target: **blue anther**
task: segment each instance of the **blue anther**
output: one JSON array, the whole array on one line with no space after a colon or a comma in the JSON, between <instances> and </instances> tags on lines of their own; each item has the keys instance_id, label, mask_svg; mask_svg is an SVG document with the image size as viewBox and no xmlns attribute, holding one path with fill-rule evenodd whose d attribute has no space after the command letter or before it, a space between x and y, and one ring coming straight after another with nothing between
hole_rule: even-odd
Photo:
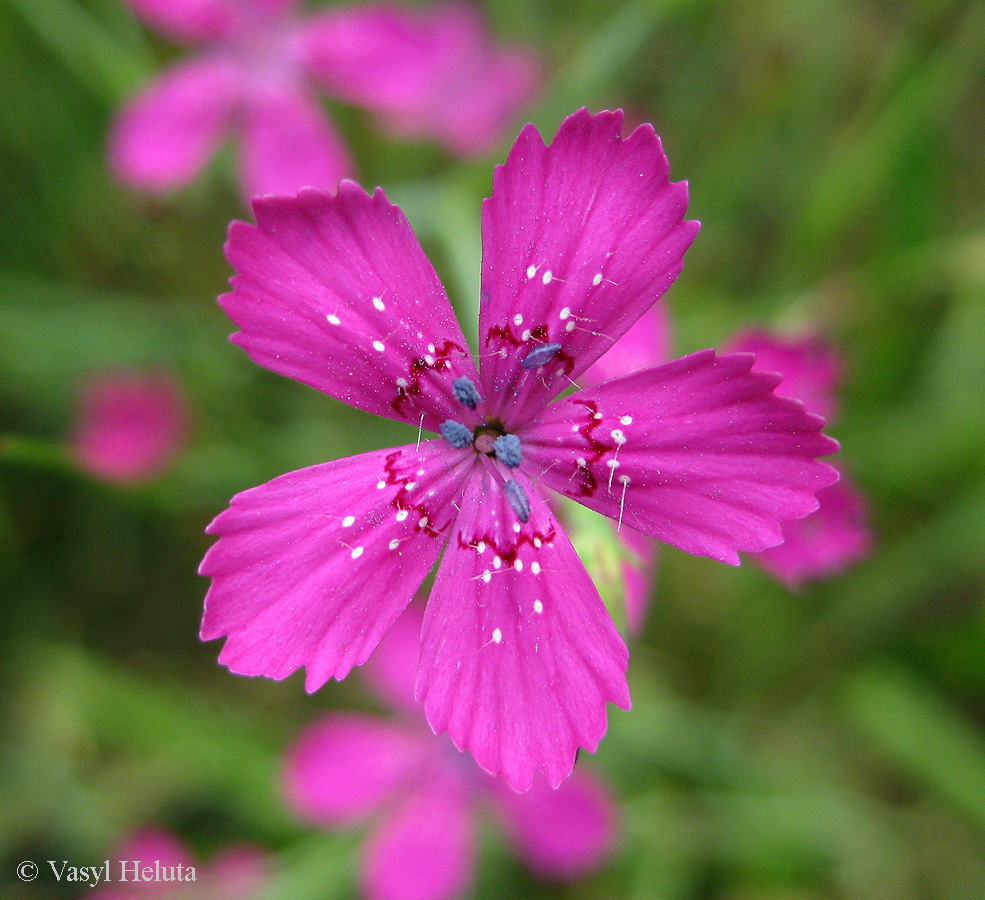
<instances>
[{"instance_id":1,"label":"blue anther","mask_svg":"<svg viewBox=\"0 0 985 900\"><path fill-rule=\"evenodd\" d=\"M453 391L456 399L471 410L474 410L481 400L480 395L475 385L468 377L463 376L453 380Z\"/></svg>"},{"instance_id":2,"label":"blue anther","mask_svg":"<svg viewBox=\"0 0 985 900\"><path fill-rule=\"evenodd\" d=\"M494 442L494 449L496 456L503 464L509 468L516 468L521 462L523 457L521 443L517 435L513 434L505 434L496 438Z\"/></svg>"},{"instance_id":3,"label":"blue anther","mask_svg":"<svg viewBox=\"0 0 985 900\"><path fill-rule=\"evenodd\" d=\"M464 448L472 443L473 435L471 430L464 425L454 420L447 420L440 425L440 431L442 435L451 445L457 449Z\"/></svg>"},{"instance_id":4,"label":"blue anther","mask_svg":"<svg viewBox=\"0 0 985 900\"><path fill-rule=\"evenodd\" d=\"M557 353L561 348L561 344L557 343L548 343L533 348L521 362L521 366L525 369L534 369L544 365L552 360Z\"/></svg>"},{"instance_id":5,"label":"blue anther","mask_svg":"<svg viewBox=\"0 0 985 900\"><path fill-rule=\"evenodd\" d=\"M504 485L504 491L510 505L517 515L521 522L525 523L528 521L530 513L530 505L529 500L522 486L516 480L511 480Z\"/></svg>"}]
</instances>

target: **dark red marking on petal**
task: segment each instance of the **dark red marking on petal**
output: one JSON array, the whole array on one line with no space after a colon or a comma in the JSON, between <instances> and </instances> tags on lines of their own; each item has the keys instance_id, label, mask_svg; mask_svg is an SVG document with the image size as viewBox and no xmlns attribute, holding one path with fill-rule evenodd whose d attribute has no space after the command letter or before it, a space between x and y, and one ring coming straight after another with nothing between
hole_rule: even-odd
<instances>
[{"instance_id":1,"label":"dark red marking on petal","mask_svg":"<svg viewBox=\"0 0 985 900\"><path fill-rule=\"evenodd\" d=\"M506 345L518 348L527 345L537 345L550 343L547 324L541 324L530 330L528 340L517 339L509 325L495 325L488 330L486 338L486 346L491 347L494 342L498 342L501 348ZM565 375L569 375L574 367L574 358L561 349L555 355L551 361L563 362Z\"/></svg>"},{"instance_id":2,"label":"dark red marking on petal","mask_svg":"<svg viewBox=\"0 0 985 900\"><path fill-rule=\"evenodd\" d=\"M616 450L616 445L603 443L596 438L593 432L603 423L603 418L599 413L596 402L591 400L578 400L577 402L584 406L589 414L587 424L578 428L578 432L588 443L591 455L584 456L586 464L582 466L578 465L576 472L579 482L577 492L579 496L592 496L598 489L598 481L595 475L590 471L590 467L597 462L608 452Z\"/></svg>"},{"instance_id":3,"label":"dark red marking on petal","mask_svg":"<svg viewBox=\"0 0 985 900\"><path fill-rule=\"evenodd\" d=\"M508 567L512 566L519 554L521 547L526 544L538 550L542 545L551 545L558 531L552 525L547 532L534 531L528 534L525 529L516 535L516 539L512 546L506 547L499 545L491 534L484 534L477 536L472 540L464 540L461 534L458 535L458 543L461 548L477 550L479 543L484 542L498 556L503 560L504 565Z\"/></svg>"},{"instance_id":4,"label":"dark red marking on petal","mask_svg":"<svg viewBox=\"0 0 985 900\"><path fill-rule=\"evenodd\" d=\"M434 519L436 514L422 503L409 501L409 495L417 486L413 479L401 474L397 468L397 462L401 455L401 451L396 450L387 456L384 465L385 479L388 484L400 486L400 490L394 497L391 505L399 511L407 511L408 515L417 514L417 520L414 524L414 531L423 531L431 538L441 537L442 533L436 529Z\"/></svg>"},{"instance_id":5,"label":"dark red marking on petal","mask_svg":"<svg viewBox=\"0 0 985 900\"><path fill-rule=\"evenodd\" d=\"M433 363L429 363L425 357L420 357L413 360L409 369L409 379L406 387L398 387L398 394L391 403L391 407L398 413L406 418L405 404L413 405L412 397L420 395L422 391L420 381L421 376L429 370L443 371L452 367L449 358L455 349L464 356L465 352L461 346L451 340L445 340L441 347L436 349L434 353L429 355L433 357Z\"/></svg>"}]
</instances>

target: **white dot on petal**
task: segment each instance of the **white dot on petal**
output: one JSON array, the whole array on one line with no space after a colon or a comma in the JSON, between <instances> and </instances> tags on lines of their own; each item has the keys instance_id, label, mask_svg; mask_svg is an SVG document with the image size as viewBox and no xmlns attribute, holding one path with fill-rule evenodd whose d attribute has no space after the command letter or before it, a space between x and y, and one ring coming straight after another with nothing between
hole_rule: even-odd
<instances>
[{"instance_id":1,"label":"white dot on petal","mask_svg":"<svg viewBox=\"0 0 985 900\"><path fill-rule=\"evenodd\" d=\"M386 483L384 480L380 479L377 483L377 489L383 489L386 487Z\"/></svg>"},{"instance_id":2,"label":"white dot on petal","mask_svg":"<svg viewBox=\"0 0 985 900\"><path fill-rule=\"evenodd\" d=\"M389 548L391 551L396 549L399 545L400 541L397 539L392 539L389 543Z\"/></svg>"},{"instance_id":3,"label":"white dot on petal","mask_svg":"<svg viewBox=\"0 0 985 900\"><path fill-rule=\"evenodd\" d=\"M334 314L329 314L325 317L330 324L337 326L341 324L339 317Z\"/></svg>"},{"instance_id":4,"label":"white dot on petal","mask_svg":"<svg viewBox=\"0 0 985 900\"><path fill-rule=\"evenodd\" d=\"M531 335L531 330L527 329L522 332L521 339L522 341L526 341L530 339Z\"/></svg>"},{"instance_id":5,"label":"white dot on petal","mask_svg":"<svg viewBox=\"0 0 985 900\"><path fill-rule=\"evenodd\" d=\"M396 383L399 388L406 389L408 386L408 381L404 378L400 377L396 379Z\"/></svg>"},{"instance_id":6,"label":"white dot on petal","mask_svg":"<svg viewBox=\"0 0 985 900\"><path fill-rule=\"evenodd\" d=\"M601 282L603 280L603 276L601 271L594 276L593 281L593 285L598 286Z\"/></svg>"},{"instance_id":7,"label":"white dot on petal","mask_svg":"<svg viewBox=\"0 0 985 900\"><path fill-rule=\"evenodd\" d=\"M357 546L352 550L351 555L352 559L356 559L360 557L363 553L363 547Z\"/></svg>"},{"instance_id":8,"label":"white dot on petal","mask_svg":"<svg viewBox=\"0 0 985 900\"><path fill-rule=\"evenodd\" d=\"M541 571L541 567L538 561L534 561L531 565L531 570L534 575L538 575Z\"/></svg>"},{"instance_id":9,"label":"white dot on petal","mask_svg":"<svg viewBox=\"0 0 985 900\"><path fill-rule=\"evenodd\" d=\"M436 351L435 345L433 344L429 344L427 349L430 354L434 354Z\"/></svg>"},{"instance_id":10,"label":"white dot on petal","mask_svg":"<svg viewBox=\"0 0 985 900\"><path fill-rule=\"evenodd\" d=\"M613 460L608 460L606 464L609 468L614 469L619 468L620 464L618 460L612 459Z\"/></svg>"},{"instance_id":11,"label":"white dot on petal","mask_svg":"<svg viewBox=\"0 0 985 900\"><path fill-rule=\"evenodd\" d=\"M537 269L536 265L529 265L526 271L527 278L531 279L535 276Z\"/></svg>"},{"instance_id":12,"label":"white dot on petal","mask_svg":"<svg viewBox=\"0 0 985 900\"><path fill-rule=\"evenodd\" d=\"M571 425L571 430L576 433L580 430L580 426L576 425Z\"/></svg>"},{"instance_id":13,"label":"white dot on petal","mask_svg":"<svg viewBox=\"0 0 985 900\"><path fill-rule=\"evenodd\" d=\"M408 516L408 510L402 509L397 512L396 516L396 520L399 522L406 520Z\"/></svg>"},{"instance_id":14,"label":"white dot on petal","mask_svg":"<svg viewBox=\"0 0 985 900\"><path fill-rule=\"evenodd\" d=\"M435 358L431 355L425 355L424 360L425 358L425 363L429 366L433 366L435 362Z\"/></svg>"},{"instance_id":15,"label":"white dot on petal","mask_svg":"<svg viewBox=\"0 0 985 900\"><path fill-rule=\"evenodd\" d=\"M569 307L565 307L559 312L559 317L562 321L568 319L571 314L571 311Z\"/></svg>"},{"instance_id":16,"label":"white dot on petal","mask_svg":"<svg viewBox=\"0 0 985 900\"><path fill-rule=\"evenodd\" d=\"M501 631L499 628L495 628L492 634L492 641L497 644L501 643L503 636Z\"/></svg>"},{"instance_id":17,"label":"white dot on petal","mask_svg":"<svg viewBox=\"0 0 985 900\"><path fill-rule=\"evenodd\" d=\"M567 322L564 329L568 332L572 332L576 327L576 322L572 320Z\"/></svg>"},{"instance_id":18,"label":"white dot on petal","mask_svg":"<svg viewBox=\"0 0 985 900\"><path fill-rule=\"evenodd\" d=\"M481 577L484 582L488 584L491 580L491 572L487 569L482 573Z\"/></svg>"},{"instance_id":19,"label":"white dot on petal","mask_svg":"<svg viewBox=\"0 0 985 900\"><path fill-rule=\"evenodd\" d=\"M375 308L380 311L385 311L385 305L380 297L374 297L372 302Z\"/></svg>"},{"instance_id":20,"label":"white dot on petal","mask_svg":"<svg viewBox=\"0 0 985 900\"><path fill-rule=\"evenodd\" d=\"M593 416L594 421L595 420L600 420L603 418L603 414L600 412L596 412Z\"/></svg>"},{"instance_id":21,"label":"white dot on petal","mask_svg":"<svg viewBox=\"0 0 985 900\"><path fill-rule=\"evenodd\" d=\"M514 569L519 572L523 570L523 563L521 559L517 558L514 562Z\"/></svg>"},{"instance_id":22,"label":"white dot on petal","mask_svg":"<svg viewBox=\"0 0 985 900\"><path fill-rule=\"evenodd\" d=\"M534 612L539 614L543 612L543 603L539 600L535 600L533 606Z\"/></svg>"},{"instance_id":23,"label":"white dot on petal","mask_svg":"<svg viewBox=\"0 0 985 900\"><path fill-rule=\"evenodd\" d=\"M502 560L499 556L495 556L493 562L494 568L499 569L502 565Z\"/></svg>"},{"instance_id":24,"label":"white dot on petal","mask_svg":"<svg viewBox=\"0 0 985 900\"><path fill-rule=\"evenodd\" d=\"M523 325L523 318L522 314L517 313L513 318L513 323L517 326Z\"/></svg>"},{"instance_id":25,"label":"white dot on petal","mask_svg":"<svg viewBox=\"0 0 985 900\"><path fill-rule=\"evenodd\" d=\"M486 545L484 541L480 541L476 546L477 553L481 555L486 550Z\"/></svg>"},{"instance_id":26,"label":"white dot on petal","mask_svg":"<svg viewBox=\"0 0 985 900\"><path fill-rule=\"evenodd\" d=\"M521 525L518 521L513 524L513 529L515 533L519 534L521 530Z\"/></svg>"},{"instance_id":27,"label":"white dot on petal","mask_svg":"<svg viewBox=\"0 0 985 900\"><path fill-rule=\"evenodd\" d=\"M584 457L580 457L576 460L578 467L585 468L587 465L587 461Z\"/></svg>"},{"instance_id":28,"label":"white dot on petal","mask_svg":"<svg viewBox=\"0 0 985 900\"><path fill-rule=\"evenodd\" d=\"M618 429L614 429L610 431L610 435L615 442L620 445L625 444L627 439L622 431Z\"/></svg>"},{"instance_id":29,"label":"white dot on petal","mask_svg":"<svg viewBox=\"0 0 985 900\"><path fill-rule=\"evenodd\" d=\"M380 340L375 340L372 345L376 351L381 353L385 351L385 346Z\"/></svg>"},{"instance_id":30,"label":"white dot on petal","mask_svg":"<svg viewBox=\"0 0 985 900\"><path fill-rule=\"evenodd\" d=\"M536 548L540 548L542 545L542 541L540 537L539 536L535 536L533 540L533 543Z\"/></svg>"},{"instance_id":31,"label":"white dot on petal","mask_svg":"<svg viewBox=\"0 0 985 900\"><path fill-rule=\"evenodd\" d=\"M544 272L542 279L542 283L547 286L552 280L553 277L551 269Z\"/></svg>"},{"instance_id":32,"label":"white dot on petal","mask_svg":"<svg viewBox=\"0 0 985 900\"><path fill-rule=\"evenodd\" d=\"M419 519L418 526L419 528L423 528L427 525L429 520L427 516L423 516Z\"/></svg>"},{"instance_id":33,"label":"white dot on petal","mask_svg":"<svg viewBox=\"0 0 985 900\"><path fill-rule=\"evenodd\" d=\"M355 521L355 517L351 515L345 517L342 521L342 527L347 528L352 526Z\"/></svg>"},{"instance_id":34,"label":"white dot on petal","mask_svg":"<svg viewBox=\"0 0 985 900\"><path fill-rule=\"evenodd\" d=\"M620 423L624 425L630 425L633 421L633 417L629 415L625 415L620 418Z\"/></svg>"},{"instance_id":35,"label":"white dot on petal","mask_svg":"<svg viewBox=\"0 0 985 900\"><path fill-rule=\"evenodd\" d=\"M630 476L624 474L620 475L618 479L620 483L627 485L631 482Z\"/></svg>"}]
</instances>

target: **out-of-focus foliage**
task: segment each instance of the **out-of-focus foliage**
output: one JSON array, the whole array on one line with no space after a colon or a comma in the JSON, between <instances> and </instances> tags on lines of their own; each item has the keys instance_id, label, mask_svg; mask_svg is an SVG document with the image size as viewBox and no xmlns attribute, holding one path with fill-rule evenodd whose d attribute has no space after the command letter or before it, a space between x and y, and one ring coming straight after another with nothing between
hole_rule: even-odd
<instances>
[{"instance_id":1,"label":"out-of-focus foliage","mask_svg":"<svg viewBox=\"0 0 985 900\"><path fill-rule=\"evenodd\" d=\"M704 222L682 276L668 296L679 353L722 343L741 325L821 329L848 361L840 421L841 462L870 497L877 540L872 558L835 580L791 595L752 565L736 569L669 550L662 555L649 622L631 649L632 713L616 712L595 761L622 800L624 839L611 865L585 882L563 888L536 883L493 839L486 839L474 895L480 898L565 896L684 900L961 900L985 895L985 415L985 5L974 0L874 3L863 0L530 0L487 0L483 7L501 41L521 41L542 55L549 81L530 118L548 135L577 106L626 108L631 119L655 122L677 177L690 180L693 215ZM334 684L308 698L297 675L282 683L234 677L214 663L218 648L196 639L205 585L194 572L209 541L202 530L235 492L293 468L406 440L407 433L258 368L225 339L231 327L214 302L229 274L220 249L229 219L242 215L227 154L197 186L168 199L144 199L112 183L104 161L105 130L120 101L176 53L141 29L118 0L4 0L0 5L0 672L0 895L10 899L85 896L45 871L29 885L14 876L20 860L100 863L125 834L153 822L179 833L205 859L234 841L268 848L275 868L266 900L347 897L354 883L353 836L309 833L287 815L278 795L279 758L299 727L330 707L371 707L358 683ZM409 215L470 329L478 295L480 202L509 143L482 162L452 162L431 145L387 143L364 116L335 106L367 186L382 184ZM82 474L66 450L78 385L91 372L120 366L174 372L186 390L192 421L188 447L163 477L138 487L114 487Z\"/></svg>"}]
</instances>

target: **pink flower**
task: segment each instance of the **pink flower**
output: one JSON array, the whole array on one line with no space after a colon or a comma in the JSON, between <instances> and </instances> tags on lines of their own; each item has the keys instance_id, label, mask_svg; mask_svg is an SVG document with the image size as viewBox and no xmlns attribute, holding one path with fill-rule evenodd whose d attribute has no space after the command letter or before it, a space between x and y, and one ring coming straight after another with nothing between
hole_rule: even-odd
<instances>
[{"instance_id":1,"label":"pink flower","mask_svg":"<svg viewBox=\"0 0 985 900\"><path fill-rule=\"evenodd\" d=\"M201 865L189 852L182 842L166 831L149 828L134 833L115 851L109 861L109 878L88 895L94 900L142 900L151 896L163 900L179 900L193 897L197 900L245 900L260 891L267 879L267 862L258 851L250 847L235 847L225 850L206 865Z\"/></svg>"},{"instance_id":2,"label":"pink flower","mask_svg":"<svg viewBox=\"0 0 985 900\"><path fill-rule=\"evenodd\" d=\"M240 165L244 194L293 194L303 185L334 189L340 178L353 170L347 149L315 98L311 82L319 83L333 95L375 112L388 127L405 135L435 137L454 153L469 154L489 150L501 136L511 117L532 95L536 81L535 65L526 54L494 48L475 10L453 3L420 12L389 3L331 10L304 20L293 14L294 0L127 0L142 19L177 40L202 47L195 57L174 66L131 101L117 119L110 140L110 163L118 179L139 188L160 192L184 186L194 179L230 130L237 132L241 140Z\"/></svg>"},{"instance_id":3,"label":"pink flower","mask_svg":"<svg viewBox=\"0 0 985 900\"><path fill-rule=\"evenodd\" d=\"M710 349L549 403L599 357L668 289L679 273L698 224L686 221L687 185L670 183L661 144L648 125L621 140L621 114L580 111L564 121L549 148L532 125L523 128L483 207L483 268L478 371L437 276L399 208L344 181L337 197L315 191L253 201L258 224L233 223L226 253L237 274L220 303L241 330L232 337L255 361L361 408L443 436L295 471L237 496L208 529L221 537L206 555L200 571L214 580L205 601L202 638L228 637L219 659L237 673L281 678L306 665L308 691L363 664L445 550L425 612L416 689L432 728L470 751L483 768L525 791L539 769L554 787L570 772L579 745L593 752L606 729L606 702L628 708L627 650L542 492L547 487L687 551L738 564L738 550L757 551L781 541L780 522L815 510L814 492L838 477L815 457L838 449L800 404L772 395L778 376L751 372L751 354L716 355Z\"/></svg>"},{"instance_id":4,"label":"pink flower","mask_svg":"<svg viewBox=\"0 0 985 900\"><path fill-rule=\"evenodd\" d=\"M802 519L783 524L784 542L757 554L754 559L780 582L795 590L808 582L833 576L867 556L871 548L872 538L868 523L868 510L863 496L842 472L839 482L818 492L819 507L816 512ZM756 369L783 373L777 393L802 400L807 409L830 420L837 415L837 392L841 378L839 359L833 349L818 337L784 338L763 331L750 331L737 336L732 344L733 350L756 353Z\"/></svg>"},{"instance_id":5,"label":"pink flower","mask_svg":"<svg viewBox=\"0 0 985 900\"><path fill-rule=\"evenodd\" d=\"M132 483L161 474L179 451L184 441L186 429L186 409L180 390L171 377L163 374L148 375L122 370L93 377L84 384L80 395L78 416L72 439L73 452L81 465L97 477L120 483Z\"/></svg>"},{"instance_id":6,"label":"pink flower","mask_svg":"<svg viewBox=\"0 0 985 900\"><path fill-rule=\"evenodd\" d=\"M363 892L371 900L448 900L464 891L471 879L475 844L474 817L483 807L491 807L520 855L535 872L549 879L572 880L597 868L615 843L615 808L604 785L580 766L555 792L539 777L528 792L520 795L458 754L445 738L436 738L424 724L413 690L423 612L413 603L395 624L366 666L366 673L380 698L402 715L393 721L358 713L331 713L309 727L288 753L284 777L285 795L296 814L314 825L332 828L357 824L374 813L377 817L361 860Z\"/></svg>"}]
</instances>

